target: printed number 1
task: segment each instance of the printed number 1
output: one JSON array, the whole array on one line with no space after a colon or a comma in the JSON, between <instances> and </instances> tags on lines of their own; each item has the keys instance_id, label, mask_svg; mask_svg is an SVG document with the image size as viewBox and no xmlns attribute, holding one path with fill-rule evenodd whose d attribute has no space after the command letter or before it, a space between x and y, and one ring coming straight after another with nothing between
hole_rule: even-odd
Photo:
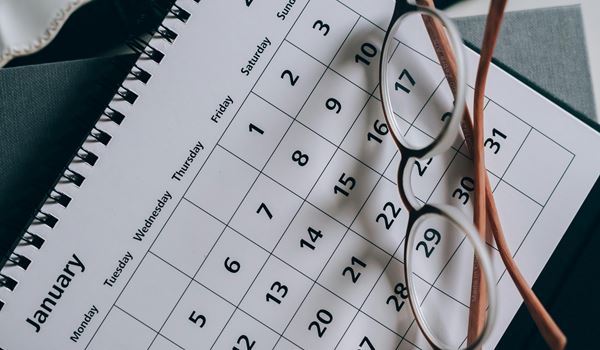
<instances>
[{"instance_id":1,"label":"printed number 1","mask_svg":"<svg viewBox=\"0 0 600 350\"><path fill-rule=\"evenodd\" d=\"M263 133L264 135L264 131L255 125L251 123L249 125L249 131L251 132L255 131L262 135Z\"/></svg>"}]
</instances>

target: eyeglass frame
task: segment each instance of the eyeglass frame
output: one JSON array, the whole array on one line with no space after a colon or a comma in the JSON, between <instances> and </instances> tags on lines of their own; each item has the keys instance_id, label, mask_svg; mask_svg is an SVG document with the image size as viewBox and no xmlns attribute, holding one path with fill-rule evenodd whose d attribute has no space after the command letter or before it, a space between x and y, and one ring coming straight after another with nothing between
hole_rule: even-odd
<instances>
[{"instance_id":1,"label":"eyeglass frame","mask_svg":"<svg viewBox=\"0 0 600 350\"><path fill-rule=\"evenodd\" d=\"M421 225L428 216L435 215L444 217L466 235L473 247L485 279L488 299L487 316L480 333L472 343L467 345L464 349L475 349L487 339L496 320L497 298L492 263L475 227L457 208L442 204L428 204L420 205L412 190L411 175L416 161L431 158L450 149L455 139L460 135L459 130L461 120L465 110L466 84L466 72L463 43L458 30L452 21L442 12L434 8L410 4L405 0L396 0L393 14L385 35L381 51L379 73L381 101L384 115L392 137L401 157L397 172L397 186L401 199L409 214L404 247L404 270L408 292L409 303L418 326L429 343L436 348L442 349L450 348L433 333L417 299L413 275L412 257L416 234L413 230ZM448 122L444 124L440 133L431 143L422 148L414 147L403 137L394 114L388 82L388 64L391 59L390 50L390 43L405 17L415 13L428 15L440 21L446 29L454 52L457 64L455 103Z\"/></svg>"}]
</instances>

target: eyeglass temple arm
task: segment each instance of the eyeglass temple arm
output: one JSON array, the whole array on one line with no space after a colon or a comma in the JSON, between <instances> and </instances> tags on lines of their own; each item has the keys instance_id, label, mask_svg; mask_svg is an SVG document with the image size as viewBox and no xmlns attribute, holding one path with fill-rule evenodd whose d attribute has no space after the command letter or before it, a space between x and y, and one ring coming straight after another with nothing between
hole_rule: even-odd
<instances>
[{"instance_id":1,"label":"eyeglass temple arm","mask_svg":"<svg viewBox=\"0 0 600 350\"><path fill-rule=\"evenodd\" d=\"M502 259L511 277L524 300L524 302L538 329L548 345L553 349L563 349L566 345L566 337L543 306L524 278L513 259L508 247L499 218L489 179L485 170L482 175L485 182L485 204L487 208L486 215L491 225L491 229ZM453 94L456 94L456 62L444 29L440 23L424 15L423 19L437 55ZM475 148L474 141L473 126L468 108L465 108L465 112L461 122L461 126L469 152L473 155ZM434 7L433 0L417 0L418 5L423 6ZM494 25L499 27L500 22L490 24L486 23L486 32L488 26ZM481 178L477 178L475 182L482 184ZM487 58L491 62L491 50ZM479 313L478 317L483 321L483 315ZM481 153L483 149L481 145L479 149ZM480 136L482 145L484 139ZM485 305L484 301L479 305ZM482 49L482 60L484 54ZM479 293L480 296L486 293ZM480 195L476 197L484 198Z\"/></svg>"}]
</instances>

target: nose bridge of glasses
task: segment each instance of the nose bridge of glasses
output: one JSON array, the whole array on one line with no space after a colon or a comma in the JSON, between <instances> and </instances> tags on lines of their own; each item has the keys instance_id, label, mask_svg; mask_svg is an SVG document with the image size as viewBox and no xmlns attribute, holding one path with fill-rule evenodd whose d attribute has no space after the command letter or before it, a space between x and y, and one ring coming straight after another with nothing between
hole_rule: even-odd
<instances>
[{"instance_id":1,"label":"nose bridge of glasses","mask_svg":"<svg viewBox=\"0 0 600 350\"><path fill-rule=\"evenodd\" d=\"M397 183L401 199L410 215L422 206L414 194L411 181L412 170L417 159L414 155L414 151L401 146L400 149L400 160L397 173Z\"/></svg>"}]
</instances>

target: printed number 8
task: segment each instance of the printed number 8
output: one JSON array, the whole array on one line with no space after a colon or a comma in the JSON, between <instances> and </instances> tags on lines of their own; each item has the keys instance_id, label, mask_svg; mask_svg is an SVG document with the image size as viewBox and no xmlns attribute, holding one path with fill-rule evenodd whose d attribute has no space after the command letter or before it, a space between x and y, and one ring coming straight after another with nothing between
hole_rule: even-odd
<instances>
[{"instance_id":1,"label":"printed number 8","mask_svg":"<svg viewBox=\"0 0 600 350\"><path fill-rule=\"evenodd\" d=\"M293 152L291 159L296 162L301 166L305 166L308 162L309 160L309 156L305 154L304 154L299 150L297 150Z\"/></svg>"}]
</instances>

